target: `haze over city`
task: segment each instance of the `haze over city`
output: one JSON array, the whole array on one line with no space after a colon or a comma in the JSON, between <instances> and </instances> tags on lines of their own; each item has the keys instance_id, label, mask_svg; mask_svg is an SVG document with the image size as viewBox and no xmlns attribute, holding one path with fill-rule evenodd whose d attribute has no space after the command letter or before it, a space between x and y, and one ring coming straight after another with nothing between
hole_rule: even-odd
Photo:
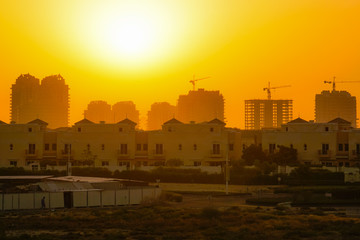
<instances>
[{"instance_id":1,"label":"haze over city","mask_svg":"<svg viewBox=\"0 0 360 240\"><path fill-rule=\"evenodd\" d=\"M93 100L103 100L112 105L119 101L133 101L140 112L140 121L143 128L147 112L153 102L168 102L175 105L179 95L186 94L193 88L189 81L194 77L211 77L197 82L196 87L208 90L219 90L225 100L225 115L228 127L244 128L244 100L268 97L263 89L270 81L273 86L291 85L291 87L275 90L271 95L276 99L293 99L293 115L308 120L314 119L315 94L332 89L331 84L324 84L324 80L331 80L334 75L340 81L359 81L360 69L358 65L360 58L360 34L358 30L360 6L359 1L267 1L260 0L248 2L240 1L180 1L176 2L154 1L120 1L93 2L3 1L0 13L0 26L2 30L0 85L0 119L9 122L9 115L11 86L20 74L30 73L40 79L50 75L61 74L70 88L70 125L81 119L88 103ZM336 89L345 90L358 97L360 93L360 84L339 83Z\"/></svg>"}]
</instances>

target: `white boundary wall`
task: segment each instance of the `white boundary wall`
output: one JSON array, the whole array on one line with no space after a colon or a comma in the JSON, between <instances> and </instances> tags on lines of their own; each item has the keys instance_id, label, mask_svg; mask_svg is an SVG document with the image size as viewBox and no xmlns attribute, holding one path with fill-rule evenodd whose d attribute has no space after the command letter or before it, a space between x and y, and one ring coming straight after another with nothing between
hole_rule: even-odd
<instances>
[{"instance_id":1,"label":"white boundary wall","mask_svg":"<svg viewBox=\"0 0 360 240\"><path fill-rule=\"evenodd\" d=\"M161 189L156 187L135 187L131 188L117 190L81 191L73 191L73 207L90 207L113 206L117 206L141 204L145 200L156 199L160 197ZM41 209L41 201L42 197L45 197L45 208L65 208L64 197L64 192L35 192L33 193L6 193L0 194L0 210L38 209Z\"/></svg>"}]
</instances>

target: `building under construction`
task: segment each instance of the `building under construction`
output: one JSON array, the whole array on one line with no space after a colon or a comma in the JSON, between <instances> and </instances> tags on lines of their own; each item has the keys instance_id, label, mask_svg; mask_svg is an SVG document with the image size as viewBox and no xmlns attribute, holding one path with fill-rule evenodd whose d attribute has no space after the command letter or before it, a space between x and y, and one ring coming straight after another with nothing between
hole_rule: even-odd
<instances>
[{"instance_id":1,"label":"building under construction","mask_svg":"<svg viewBox=\"0 0 360 240\"><path fill-rule=\"evenodd\" d=\"M189 91L188 95L180 95L178 100L177 107L177 116L180 121L187 123L192 121L197 122L202 122L209 121L216 118L224 122L224 99L222 94L218 91L207 91L201 88L197 90Z\"/></svg>"},{"instance_id":2,"label":"building under construction","mask_svg":"<svg viewBox=\"0 0 360 240\"><path fill-rule=\"evenodd\" d=\"M264 128L277 128L282 126L280 125L287 123L292 120L293 116L293 100L282 100L260 99L254 99L252 100L245 100L245 129L250 130L258 130Z\"/></svg>"}]
</instances>

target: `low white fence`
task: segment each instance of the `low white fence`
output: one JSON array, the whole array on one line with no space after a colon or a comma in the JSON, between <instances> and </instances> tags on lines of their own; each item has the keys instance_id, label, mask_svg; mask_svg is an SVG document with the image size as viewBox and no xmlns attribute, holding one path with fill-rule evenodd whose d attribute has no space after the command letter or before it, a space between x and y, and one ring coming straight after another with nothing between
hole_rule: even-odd
<instances>
[{"instance_id":1,"label":"low white fence","mask_svg":"<svg viewBox=\"0 0 360 240\"><path fill-rule=\"evenodd\" d=\"M4 210L39 209L42 207L41 200L45 196L45 208L83 207L119 206L140 204L144 201L159 198L162 189L155 187L140 187L138 188L130 188L118 190L81 191L65 192L44 192L22 193L6 193L0 194L0 209Z\"/></svg>"}]
</instances>

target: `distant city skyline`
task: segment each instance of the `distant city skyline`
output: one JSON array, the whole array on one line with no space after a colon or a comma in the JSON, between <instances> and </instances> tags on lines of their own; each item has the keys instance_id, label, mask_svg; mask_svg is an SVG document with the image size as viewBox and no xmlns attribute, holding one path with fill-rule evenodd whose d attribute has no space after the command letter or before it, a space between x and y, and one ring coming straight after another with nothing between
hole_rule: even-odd
<instances>
[{"instance_id":1,"label":"distant city skyline","mask_svg":"<svg viewBox=\"0 0 360 240\"><path fill-rule=\"evenodd\" d=\"M91 101L83 112L83 117L93 122L116 123L127 118L136 123L138 129L151 130L161 129L162 124L170 119L175 118L185 123L193 122L200 123L216 118L227 123L224 113L225 99L219 91L210 91L200 88L178 96L177 104L173 106L167 102L153 103L147 114L147 118L142 117L140 122L140 115L136 105L131 101L118 101L112 106L103 100ZM37 118L48 122L50 128L66 127L68 124L70 103L69 98L69 87L61 75L54 75L46 77L41 82L37 78L29 74L21 74L12 86L12 93L10 98L11 116L11 121L18 123L26 123ZM278 128L289 122L293 119L293 99L271 99L269 90L267 99L245 99L245 129ZM335 91L335 84L332 91L323 91L315 96L315 118L310 121L324 122L340 117L351 122L353 127L356 127L357 120L356 115L356 97L345 91ZM264 91L269 89L264 87Z\"/></svg>"},{"instance_id":2,"label":"distant city skyline","mask_svg":"<svg viewBox=\"0 0 360 240\"><path fill-rule=\"evenodd\" d=\"M315 96L325 90L331 90L331 85L323 83L336 77L338 81L359 81L360 38L359 25L360 1L339 1L307 0L303 1L267 0L241 1L161 1L91 1L80 0L75 2L63 1L17 1L3 0L0 12L0 26L2 30L0 85L0 120L10 122L10 87L19 75L28 73L40 79L53 74L63 76L70 88L69 92L71 104L69 121L71 125L83 117L83 112L89 102L100 99L112 104L120 100L131 100L136 104L142 123L154 102L166 102L175 106L178 96L187 93L193 87L189 80L207 78L196 82L196 87L211 91L218 91L226 98L224 111L228 127L245 128L244 101L248 99L265 99L268 82L273 86L291 85L291 87L273 91L272 99L293 99L293 117L314 120ZM360 97L360 84L344 84L337 85L337 90L347 91L353 96ZM356 112L360 111L358 103Z\"/></svg>"}]
</instances>

